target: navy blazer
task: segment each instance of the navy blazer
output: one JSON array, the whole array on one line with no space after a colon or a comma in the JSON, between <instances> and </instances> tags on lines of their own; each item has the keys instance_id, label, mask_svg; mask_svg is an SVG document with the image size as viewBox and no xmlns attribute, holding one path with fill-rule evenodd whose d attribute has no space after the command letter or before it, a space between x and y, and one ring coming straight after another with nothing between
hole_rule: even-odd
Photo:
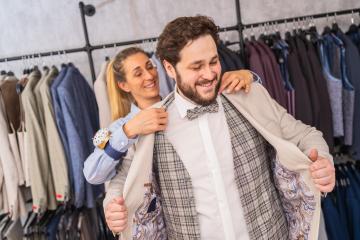
<instances>
[{"instance_id":1,"label":"navy blazer","mask_svg":"<svg viewBox=\"0 0 360 240\"><path fill-rule=\"evenodd\" d=\"M355 159L360 161L360 101L360 56L356 46L351 40L350 38L341 32L339 32L337 36L342 40L345 46L346 50L345 58L346 66L346 71L347 75L355 90L355 95L353 127L353 143L352 147L354 160Z\"/></svg>"},{"instance_id":2,"label":"navy blazer","mask_svg":"<svg viewBox=\"0 0 360 240\"><path fill-rule=\"evenodd\" d=\"M62 134L65 137L64 142L67 146L69 157L69 167L73 180L73 202L75 206L79 208L85 206L91 208L95 206L95 198L103 192L103 186L91 186L85 179L83 172L84 162L89 154L93 151L94 147L92 143L92 138L99 127L99 123L98 110L95 96L93 91L90 87L88 83L79 71L74 66L69 66L62 80L53 84L52 88L56 89L58 103L55 104L60 104L60 108L61 112L55 110L56 116L60 121Z\"/></svg>"}]
</instances>

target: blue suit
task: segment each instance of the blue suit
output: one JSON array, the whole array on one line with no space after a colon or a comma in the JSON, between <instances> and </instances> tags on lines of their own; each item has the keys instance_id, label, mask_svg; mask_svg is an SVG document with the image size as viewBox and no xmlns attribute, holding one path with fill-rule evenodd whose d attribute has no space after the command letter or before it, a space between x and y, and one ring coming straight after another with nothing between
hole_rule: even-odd
<instances>
[{"instance_id":1,"label":"blue suit","mask_svg":"<svg viewBox=\"0 0 360 240\"><path fill-rule=\"evenodd\" d=\"M64 78L67 72L68 68L69 67L63 67L56 78L54 79L52 84L51 85L50 90L52 99L52 103L58 131L62 142L67 162L67 166L70 166L70 155L68 147L67 138L67 136L65 130L65 125L60 102L60 97L58 96L57 89L61 82ZM68 167L68 174L70 182L70 187L72 191L74 188L74 184L73 175L70 167Z\"/></svg>"},{"instance_id":2,"label":"blue suit","mask_svg":"<svg viewBox=\"0 0 360 240\"><path fill-rule=\"evenodd\" d=\"M69 66L65 74L61 80L54 82L52 89L56 90L54 105L58 105L56 109L54 108L60 133L62 139L69 158L69 167L73 181L72 187L74 192L73 201L74 205L78 208L85 206L90 208L95 207L95 199L99 194L103 192L103 186L92 186L86 182L83 173L84 162L87 157L93 150L92 138L99 127L98 111L95 96L92 90L87 82L78 70L74 66Z\"/></svg>"}]
</instances>

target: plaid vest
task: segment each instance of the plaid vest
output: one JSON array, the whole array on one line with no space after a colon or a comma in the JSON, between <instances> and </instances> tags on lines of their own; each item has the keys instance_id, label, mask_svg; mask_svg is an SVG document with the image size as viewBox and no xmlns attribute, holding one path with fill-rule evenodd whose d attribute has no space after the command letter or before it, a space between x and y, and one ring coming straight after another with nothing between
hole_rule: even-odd
<instances>
[{"instance_id":1,"label":"plaid vest","mask_svg":"<svg viewBox=\"0 0 360 240\"><path fill-rule=\"evenodd\" d=\"M244 211L244 215L249 235L251 239L288 239L289 232L287 222L280 198L274 182L271 159L274 155L271 147L266 141L235 108L225 97L221 97L230 133L233 155L235 179ZM165 136L163 132L157 132L155 136L153 163L153 170L155 174L155 179L159 187L159 192L161 199L167 235L168 239L200 239L199 221L197 215L191 178L178 155L172 145ZM173 98L167 103L171 103Z\"/></svg>"}]
</instances>

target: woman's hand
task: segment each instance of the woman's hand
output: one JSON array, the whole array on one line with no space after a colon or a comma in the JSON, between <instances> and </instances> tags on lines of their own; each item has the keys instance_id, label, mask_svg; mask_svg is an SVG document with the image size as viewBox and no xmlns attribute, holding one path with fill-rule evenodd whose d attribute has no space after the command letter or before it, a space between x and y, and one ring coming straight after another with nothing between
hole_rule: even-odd
<instances>
[{"instance_id":1,"label":"woman's hand","mask_svg":"<svg viewBox=\"0 0 360 240\"><path fill-rule=\"evenodd\" d=\"M128 138L133 138L139 135L145 135L159 131L165 130L168 120L168 114L164 108L152 108L143 110L136 115L123 126L124 133L126 134Z\"/></svg>"},{"instance_id":2,"label":"woman's hand","mask_svg":"<svg viewBox=\"0 0 360 240\"><path fill-rule=\"evenodd\" d=\"M219 90L219 94L223 92L225 89L226 93L231 93L238 92L243 89L247 94L250 90L251 85L253 81L253 77L252 73L248 70L236 70L238 71L233 71L225 72L221 80L221 85Z\"/></svg>"}]
</instances>

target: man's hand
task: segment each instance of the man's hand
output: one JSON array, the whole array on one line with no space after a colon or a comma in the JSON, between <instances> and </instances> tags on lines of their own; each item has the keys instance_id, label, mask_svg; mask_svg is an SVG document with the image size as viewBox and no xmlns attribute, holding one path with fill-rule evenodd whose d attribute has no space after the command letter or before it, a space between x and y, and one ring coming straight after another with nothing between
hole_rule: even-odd
<instances>
[{"instance_id":1,"label":"man's hand","mask_svg":"<svg viewBox=\"0 0 360 240\"><path fill-rule=\"evenodd\" d=\"M236 70L238 71L233 71L225 72L222 77L221 81L221 85L219 90L219 94L223 92L225 89L226 93L235 93L241 91L239 90L244 90L247 94L250 90L250 87L253 81L253 76L251 72L247 70Z\"/></svg>"},{"instance_id":2,"label":"man's hand","mask_svg":"<svg viewBox=\"0 0 360 240\"><path fill-rule=\"evenodd\" d=\"M114 233L119 233L125 230L127 226L127 218L128 214L124 199L121 197L115 197L111 202L107 204L105 211L105 214L106 222L110 230Z\"/></svg>"},{"instance_id":3,"label":"man's hand","mask_svg":"<svg viewBox=\"0 0 360 240\"><path fill-rule=\"evenodd\" d=\"M313 160L313 162L310 166L310 171L311 175L316 187L323 193L327 193L332 191L335 185L335 169L333 165L329 160L318 155L318 151L316 149L312 149L310 152L309 157L312 162Z\"/></svg>"}]
</instances>

